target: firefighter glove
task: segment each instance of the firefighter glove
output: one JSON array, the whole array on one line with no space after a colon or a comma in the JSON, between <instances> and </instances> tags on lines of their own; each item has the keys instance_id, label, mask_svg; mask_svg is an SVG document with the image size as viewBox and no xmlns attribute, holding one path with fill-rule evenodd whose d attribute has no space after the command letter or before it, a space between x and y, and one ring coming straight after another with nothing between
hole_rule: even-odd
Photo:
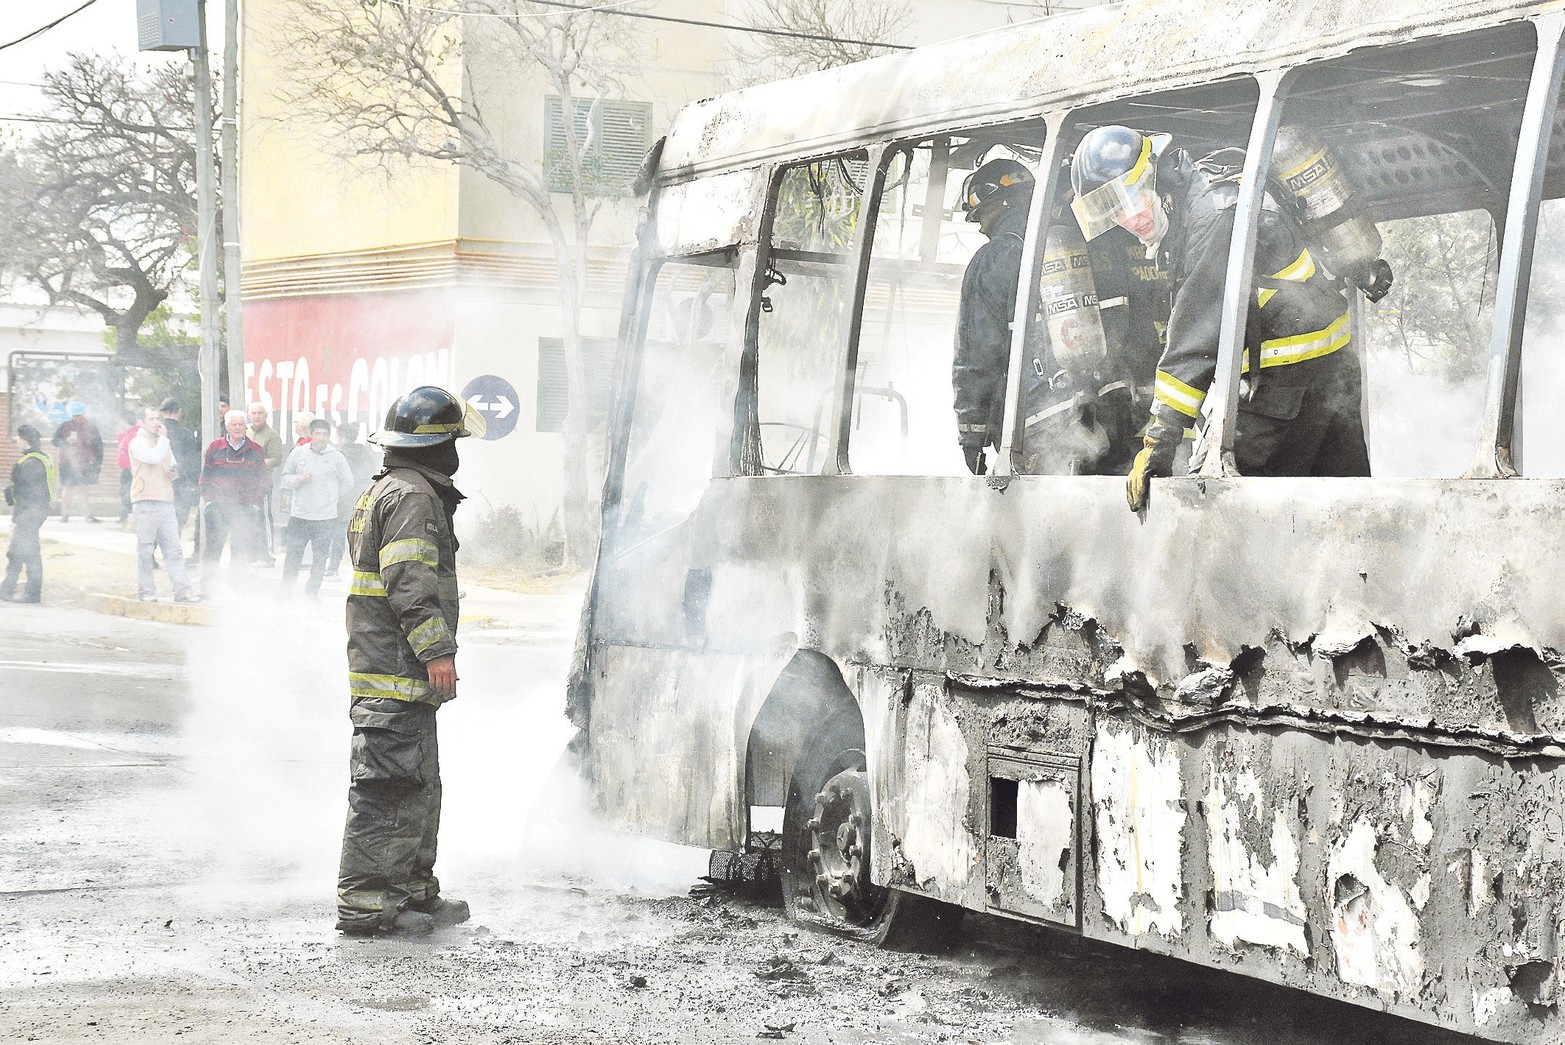
<instances>
[{"instance_id":1,"label":"firefighter glove","mask_svg":"<svg viewBox=\"0 0 1565 1045\"><path fill-rule=\"evenodd\" d=\"M962 449L968 469L974 476L983 476L987 471L984 453L984 447L980 445L964 445Z\"/></svg>"},{"instance_id":2,"label":"firefighter glove","mask_svg":"<svg viewBox=\"0 0 1565 1045\"><path fill-rule=\"evenodd\" d=\"M1153 420L1146 431L1143 447L1136 455L1126 481L1126 493L1129 506L1132 511L1139 512L1145 508L1149 500L1150 479L1154 477L1166 477L1171 474L1174 457L1183 434L1180 428Z\"/></svg>"}]
</instances>

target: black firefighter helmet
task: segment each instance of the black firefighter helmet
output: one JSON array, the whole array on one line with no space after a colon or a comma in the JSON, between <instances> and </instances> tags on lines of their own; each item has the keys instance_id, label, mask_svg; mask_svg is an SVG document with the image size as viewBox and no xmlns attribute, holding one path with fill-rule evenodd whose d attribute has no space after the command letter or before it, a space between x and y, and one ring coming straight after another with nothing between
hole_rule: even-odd
<instances>
[{"instance_id":1,"label":"black firefighter helmet","mask_svg":"<svg viewBox=\"0 0 1565 1045\"><path fill-rule=\"evenodd\" d=\"M1017 160L1006 158L996 158L985 163L966 178L962 187L961 209L966 213L968 222L978 222L978 212L982 205L991 201L1008 197L1024 188L1029 192L1034 182L1033 174Z\"/></svg>"},{"instance_id":2,"label":"black firefighter helmet","mask_svg":"<svg viewBox=\"0 0 1565 1045\"><path fill-rule=\"evenodd\" d=\"M462 399L443 389L428 385L415 388L395 401L388 411L383 429L372 437L372 441L389 448L433 446L467 436L482 437L487 428L485 418Z\"/></svg>"}]
</instances>

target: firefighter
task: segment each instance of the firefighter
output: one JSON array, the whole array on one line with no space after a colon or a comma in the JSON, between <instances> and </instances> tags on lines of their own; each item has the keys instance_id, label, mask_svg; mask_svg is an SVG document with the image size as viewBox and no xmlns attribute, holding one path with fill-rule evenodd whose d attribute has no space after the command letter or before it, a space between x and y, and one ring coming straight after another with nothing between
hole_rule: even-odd
<instances>
[{"instance_id":1,"label":"firefighter","mask_svg":"<svg viewBox=\"0 0 1565 1045\"><path fill-rule=\"evenodd\" d=\"M1163 135L1149 135L1121 126L1103 126L1086 134L1072 161L1073 209L1089 242L1117 225L1131 232L1172 278L1174 295L1165 348L1156 370L1151 418L1127 480L1127 498L1134 511L1146 507L1149 478L1169 475L1184 429L1196 420L1215 374L1222 297L1237 198L1237 170L1193 159ZM1240 408L1234 436L1235 464L1242 475L1369 475L1369 461L1360 415L1361 372L1350 344L1348 305L1334 282L1316 266L1290 201L1268 198L1262 210L1256 253L1255 297L1250 301Z\"/></svg>"},{"instance_id":2,"label":"firefighter","mask_svg":"<svg viewBox=\"0 0 1565 1045\"><path fill-rule=\"evenodd\" d=\"M1139 429L1148 419L1156 370L1165 342L1170 300L1168 275L1149 258L1137 238L1118 226L1089 243L1089 249L1101 316L1110 353L1120 361L1120 369L1132 385L1134 424L1138 430L1130 453L1122 458L1127 468L1135 451L1140 449Z\"/></svg>"},{"instance_id":3,"label":"firefighter","mask_svg":"<svg viewBox=\"0 0 1565 1045\"><path fill-rule=\"evenodd\" d=\"M1029 344L1023 372L1021 432L1022 472L1066 474L1098 471L1113 452L1114 432L1123 428L1129 404L1129 381L1103 375L1115 365L1106 356L1086 250L1073 248L1074 230L1052 224L1046 246L1045 293L1054 309ZM985 162L964 182L961 207L988 239L969 262L962 283L953 367L953 388L959 440L968 469L976 476L986 473L985 448L1000 443L1011 336L1027 213L1035 184L1032 174L1016 160L1001 158ZM1043 330L1060 335L1062 309L1081 322L1073 323L1069 351L1052 352ZM1078 286L1068 269L1075 254L1086 282ZM1049 265L1062 266L1063 279Z\"/></svg>"},{"instance_id":4,"label":"firefighter","mask_svg":"<svg viewBox=\"0 0 1565 1045\"><path fill-rule=\"evenodd\" d=\"M436 709L457 696L455 663L458 602L452 517L462 497L451 480L458 466L456 438L483 435L485 421L470 406L443 389L423 385L393 403L383 429L373 440L385 448L384 467L357 501L348 525L348 545L353 571L347 606L350 718L353 728L349 801L339 876L337 929L349 935L419 935L469 918L467 903L442 897L434 869L441 799L436 733Z\"/></svg>"}]
</instances>

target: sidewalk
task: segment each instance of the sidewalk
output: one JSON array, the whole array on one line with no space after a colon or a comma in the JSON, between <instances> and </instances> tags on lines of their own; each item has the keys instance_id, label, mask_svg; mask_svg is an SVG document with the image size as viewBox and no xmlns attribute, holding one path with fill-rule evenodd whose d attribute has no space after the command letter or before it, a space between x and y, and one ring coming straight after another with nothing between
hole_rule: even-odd
<instances>
[{"instance_id":1,"label":"sidewalk","mask_svg":"<svg viewBox=\"0 0 1565 1045\"><path fill-rule=\"evenodd\" d=\"M174 604L167 574L161 568L155 573L159 602L143 603L136 598L135 532L112 521L90 524L76 518L66 524L51 515L41 529L45 567L44 603L85 606L116 615L186 624L209 625L215 623L216 609L241 604L271 603L279 606L342 607L349 579L346 564L339 578L326 577L318 600L310 600L302 593L308 570L302 569L290 595L281 590L281 548L273 567L253 569L251 584L216 595L209 603ZM535 636L556 633L567 645L573 640L587 579L584 573L549 583L547 591L515 591L463 583L460 623L470 636L491 638L509 630L524 630ZM200 566L190 557L188 533L182 541L193 580L201 589ZM11 518L0 515L0 548L9 541Z\"/></svg>"}]
</instances>

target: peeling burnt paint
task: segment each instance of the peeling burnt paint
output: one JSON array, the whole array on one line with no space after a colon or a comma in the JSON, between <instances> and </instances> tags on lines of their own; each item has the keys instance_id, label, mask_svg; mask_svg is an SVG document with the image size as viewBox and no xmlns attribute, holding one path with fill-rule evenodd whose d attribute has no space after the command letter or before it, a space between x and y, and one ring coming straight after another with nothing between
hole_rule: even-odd
<instances>
[{"instance_id":1,"label":"peeling burnt paint","mask_svg":"<svg viewBox=\"0 0 1565 1045\"><path fill-rule=\"evenodd\" d=\"M1345 982L1403 995L1414 993L1421 985L1423 967L1418 920L1401 885L1382 876L1376 864L1377 842L1375 825L1361 820L1332 848L1328 871L1332 917L1331 934L1338 976Z\"/></svg>"},{"instance_id":2,"label":"peeling burnt paint","mask_svg":"<svg viewBox=\"0 0 1565 1045\"><path fill-rule=\"evenodd\" d=\"M1203 804L1206 819L1212 897L1208 928L1213 937L1231 949L1245 943L1279 949L1286 948L1306 958L1310 955L1305 907L1297 881L1299 870L1299 850L1280 809L1274 808L1276 796L1266 794L1252 769L1210 766Z\"/></svg>"},{"instance_id":3,"label":"peeling burnt paint","mask_svg":"<svg viewBox=\"0 0 1565 1045\"><path fill-rule=\"evenodd\" d=\"M864 691L877 702L868 709L879 724L873 735L880 738L897 738L899 742L880 752L873 780L877 829L874 833L872 858L890 871L892 881L914 886L934 897L962 903L977 877L979 841L969 810L972 784L967 740L941 679L909 679L905 676L865 672ZM881 838L895 841L883 854L878 848Z\"/></svg>"},{"instance_id":4,"label":"peeling burnt paint","mask_svg":"<svg viewBox=\"0 0 1565 1045\"><path fill-rule=\"evenodd\" d=\"M1179 759L1172 745L1158 736L1139 736L1133 731L1107 726L1099 729L1094 742L1091 779L1097 842L1097 875L1103 914L1131 937L1155 932L1165 937L1178 937L1184 929L1180 900L1184 888L1181 861L1186 814L1181 801L1182 791Z\"/></svg>"}]
</instances>

